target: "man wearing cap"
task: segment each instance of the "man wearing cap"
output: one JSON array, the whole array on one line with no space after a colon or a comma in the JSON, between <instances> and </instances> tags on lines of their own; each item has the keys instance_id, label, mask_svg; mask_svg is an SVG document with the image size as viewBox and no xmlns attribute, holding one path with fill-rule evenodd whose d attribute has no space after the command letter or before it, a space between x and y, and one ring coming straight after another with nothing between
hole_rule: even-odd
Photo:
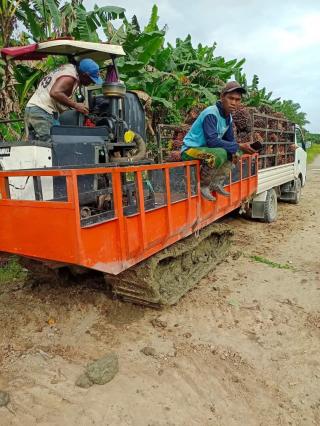
<instances>
[{"instance_id":1,"label":"man wearing cap","mask_svg":"<svg viewBox=\"0 0 320 426\"><path fill-rule=\"evenodd\" d=\"M221 93L220 99L216 104L205 109L200 114L185 137L182 149L182 160L201 159L202 161L200 177L201 177L200 183L201 193L203 197L211 201L216 201L212 194L211 190L225 196L231 195L223 189L223 182L231 167L231 161L234 155L240 151L251 154L255 152L248 143L242 144L238 144L235 140L232 124L232 114L240 103L242 94L246 92L244 88L236 81L231 81L226 84Z\"/></svg>"},{"instance_id":2,"label":"man wearing cap","mask_svg":"<svg viewBox=\"0 0 320 426\"><path fill-rule=\"evenodd\" d=\"M80 84L87 86L91 84L102 84L102 80L99 75L99 66L91 59L87 58L81 60L78 66L71 64L66 64L61 66L43 78L35 92L27 104L25 112L25 119L26 133L31 126L36 133L38 139L45 142L50 140L50 130L53 124L56 124L55 113L60 113L68 109L74 109L79 112L85 114L89 114L86 106L82 103L75 102L72 97L75 91Z\"/></svg>"}]
</instances>

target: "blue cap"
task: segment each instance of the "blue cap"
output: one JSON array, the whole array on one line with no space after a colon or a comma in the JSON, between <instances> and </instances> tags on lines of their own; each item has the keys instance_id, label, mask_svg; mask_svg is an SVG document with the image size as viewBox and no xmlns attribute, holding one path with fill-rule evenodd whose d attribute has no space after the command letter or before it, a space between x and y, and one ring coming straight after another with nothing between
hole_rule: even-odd
<instances>
[{"instance_id":1,"label":"blue cap","mask_svg":"<svg viewBox=\"0 0 320 426\"><path fill-rule=\"evenodd\" d=\"M82 73L87 73L88 75L95 84L101 84L104 82L103 81L99 75L99 67L97 63L91 59L89 58L85 58L87 59L82 59L79 64L79 71Z\"/></svg>"}]
</instances>

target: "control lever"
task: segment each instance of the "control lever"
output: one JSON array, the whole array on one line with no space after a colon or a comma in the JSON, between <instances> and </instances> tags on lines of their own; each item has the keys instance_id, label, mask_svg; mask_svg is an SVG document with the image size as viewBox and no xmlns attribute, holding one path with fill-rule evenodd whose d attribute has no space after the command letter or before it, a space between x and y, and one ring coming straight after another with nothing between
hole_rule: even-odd
<instances>
[{"instance_id":1,"label":"control lever","mask_svg":"<svg viewBox=\"0 0 320 426\"><path fill-rule=\"evenodd\" d=\"M79 112L78 113L78 123L77 123L79 127L82 126L83 126L86 116L83 114ZM80 92L81 93L76 93L75 98L77 103L82 103L86 100L85 99L84 95Z\"/></svg>"},{"instance_id":2,"label":"control lever","mask_svg":"<svg viewBox=\"0 0 320 426\"><path fill-rule=\"evenodd\" d=\"M85 120L85 115L79 112L77 112L78 117L77 118L78 123L76 124L80 127L84 125L83 124Z\"/></svg>"},{"instance_id":3,"label":"control lever","mask_svg":"<svg viewBox=\"0 0 320 426\"><path fill-rule=\"evenodd\" d=\"M78 93L74 96L76 97L76 102L79 103L83 103L85 100L85 98L82 93Z\"/></svg>"}]
</instances>

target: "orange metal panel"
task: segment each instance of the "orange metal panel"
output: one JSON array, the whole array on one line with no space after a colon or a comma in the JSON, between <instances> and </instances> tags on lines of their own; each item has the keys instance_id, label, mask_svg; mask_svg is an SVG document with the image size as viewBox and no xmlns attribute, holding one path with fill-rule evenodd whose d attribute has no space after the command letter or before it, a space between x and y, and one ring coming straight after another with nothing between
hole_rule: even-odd
<instances>
[{"instance_id":1,"label":"orange metal panel","mask_svg":"<svg viewBox=\"0 0 320 426\"><path fill-rule=\"evenodd\" d=\"M113 264L117 262L121 263L123 259L121 247L121 243L119 238L118 223L118 219L114 219L107 222L102 223L92 227L86 228L81 230L82 251L83 253L81 262L84 266L93 267L96 265L102 265L106 263L111 263Z\"/></svg>"},{"instance_id":2,"label":"orange metal panel","mask_svg":"<svg viewBox=\"0 0 320 426\"><path fill-rule=\"evenodd\" d=\"M131 216L125 217L125 231L127 251L127 258L133 257L139 254L143 248L141 236L140 215L136 214Z\"/></svg>"},{"instance_id":3,"label":"orange metal panel","mask_svg":"<svg viewBox=\"0 0 320 426\"><path fill-rule=\"evenodd\" d=\"M167 236L167 216L166 207L162 207L146 212L146 221L147 249L155 245L155 244L164 243Z\"/></svg>"},{"instance_id":4,"label":"orange metal panel","mask_svg":"<svg viewBox=\"0 0 320 426\"><path fill-rule=\"evenodd\" d=\"M60 209L23 207L19 204L15 206L0 206L1 215L0 228L0 250L38 258L44 258L63 262L76 263L79 261L79 253L77 241L77 236L74 231L75 217L75 211L68 209Z\"/></svg>"},{"instance_id":5,"label":"orange metal panel","mask_svg":"<svg viewBox=\"0 0 320 426\"><path fill-rule=\"evenodd\" d=\"M172 214L172 233L175 234L179 232L185 232L186 228L190 227L190 223L188 223L188 200L183 200L172 204L171 208Z\"/></svg>"}]
</instances>

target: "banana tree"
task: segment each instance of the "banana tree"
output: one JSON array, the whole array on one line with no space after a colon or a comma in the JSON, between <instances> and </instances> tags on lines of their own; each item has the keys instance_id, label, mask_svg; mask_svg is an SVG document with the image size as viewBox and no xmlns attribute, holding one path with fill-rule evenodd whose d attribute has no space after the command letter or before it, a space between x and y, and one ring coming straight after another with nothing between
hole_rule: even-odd
<instances>
[{"instance_id":1,"label":"banana tree","mask_svg":"<svg viewBox=\"0 0 320 426\"><path fill-rule=\"evenodd\" d=\"M7 61L1 59L0 66L0 118L9 118L11 113L19 112L19 107L18 98L14 88L15 83L13 73L13 66ZM10 0L0 0L0 46L8 46L9 44L17 22L17 12L23 0L18 0L14 1Z\"/></svg>"},{"instance_id":2,"label":"banana tree","mask_svg":"<svg viewBox=\"0 0 320 426\"><path fill-rule=\"evenodd\" d=\"M85 41L99 41L98 29L105 26L112 19L124 18L125 9L120 7L112 6L104 6L100 7L94 4L93 10L86 10L82 0L72 0L68 2L60 0L33 0L32 2L22 1L17 17L24 25L29 33L30 39L37 41L42 41L48 38L53 38L65 36L71 36L77 39Z\"/></svg>"},{"instance_id":3,"label":"banana tree","mask_svg":"<svg viewBox=\"0 0 320 426\"><path fill-rule=\"evenodd\" d=\"M301 107L299 103L296 103L291 100L283 100L279 102L274 106L275 111L282 112L289 120L294 122L303 128L306 124L310 123L309 122L306 117L306 113L300 111Z\"/></svg>"},{"instance_id":4,"label":"banana tree","mask_svg":"<svg viewBox=\"0 0 320 426\"><path fill-rule=\"evenodd\" d=\"M129 22L125 16L123 7L93 5L92 10L86 10L82 0L31 0L0 0L0 41L2 45L13 45L21 42L42 41L48 37L67 36L86 41L99 41L101 28L108 42L122 44L126 53L126 58L120 59L118 64L121 77L129 89L143 91L147 93L148 103L152 102L152 108L147 108L154 124L159 121L180 122L189 108L197 104L211 105L216 99L221 88L228 79L235 78L248 89L248 93L244 102L251 106L268 105L304 123L306 118L292 101L280 101L264 88L259 88L259 80L256 75L249 85L242 69L245 60L228 60L215 55L216 44L209 46L202 45L194 46L190 35L183 39L177 39L175 44L165 44L166 27L158 28L159 17L157 5L153 6L148 24L142 29L136 16ZM0 96L0 108L5 98L7 110L17 111L24 106L31 92L43 74L59 64L51 58L46 61L31 64L17 65L13 68L7 63L0 61L0 81L6 89ZM12 34L17 23L23 24L25 29L19 36L20 40L13 39ZM111 20L121 18L123 23L117 28L113 26ZM15 80L17 94L12 92ZM6 110L2 108L2 114L8 114Z\"/></svg>"},{"instance_id":5,"label":"banana tree","mask_svg":"<svg viewBox=\"0 0 320 426\"><path fill-rule=\"evenodd\" d=\"M101 27L106 26L111 19L124 18L124 9L120 7L110 6L99 7L95 4L92 10L87 11L83 5L83 2L78 0L71 0L71 2L65 2L57 0L49 0L45 2L41 0L34 0L31 2L25 1L21 1L17 19L24 24L26 31L25 33L30 40L38 42L50 37L72 36L73 38L85 41L100 41L97 30ZM19 96L19 104L22 110L33 90L41 79L43 75L59 65L63 60L56 58L49 58L45 61L37 62L25 65L19 65L15 67L16 90Z\"/></svg>"}]
</instances>

